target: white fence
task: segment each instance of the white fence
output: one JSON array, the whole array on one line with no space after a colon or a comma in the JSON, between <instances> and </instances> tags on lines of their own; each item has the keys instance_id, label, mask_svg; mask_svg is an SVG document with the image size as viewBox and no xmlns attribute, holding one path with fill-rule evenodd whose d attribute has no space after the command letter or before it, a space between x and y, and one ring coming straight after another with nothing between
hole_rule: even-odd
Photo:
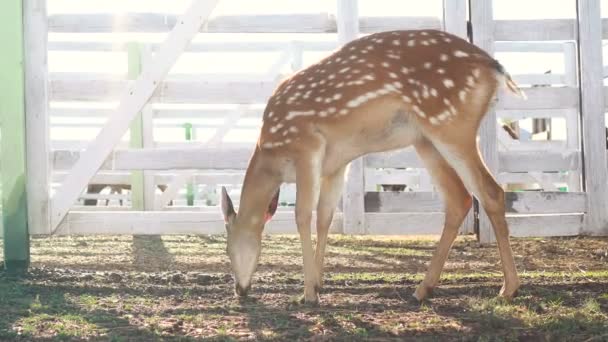
<instances>
[{"instance_id":1,"label":"white fence","mask_svg":"<svg viewBox=\"0 0 608 342\"><path fill-rule=\"evenodd\" d=\"M543 191L509 192L507 198L511 231L514 236L547 236L608 233L607 181L603 98L608 90L602 84L601 38L608 37L608 23L601 24L598 0L579 1L578 19L516 20L492 20L492 1L471 0L469 21L464 0L445 0L442 17L376 17L357 12L356 0L337 0L337 13L243 16L219 16L202 23L216 1L198 2L182 17L144 13L122 14L59 14L46 16L45 1L29 0L38 4L28 9L26 31L28 50L27 76L33 86L28 92L28 144L36 146L29 151L30 229L33 234L158 234L223 232L223 222L217 206L217 188L224 184L238 194L265 102L280 79L314 61L354 35L394 29L436 28L467 36L467 21L471 24L474 43L498 54L508 52L542 52L563 56L563 72L513 74L515 80L526 88L527 101L506 97L500 98L495 113L490 113L481 133L482 149L490 166L502 184L525 183ZM344 209L334 220L332 231L349 234L433 234L441 232L443 219L442 202L412 149L371 155L353 163L345 188ZM202 58L212 54L271 54L263 71L252 73L196 71L186 69L166 74L186 46L184 59ZM496 119L559 118L565 127L565 139L544 141L511 140L497 125ZM125 74L94 72L48 72L47 53L65 56L123 56ZM47 40L47 33L109 34L117 30L134 34L171 33L165 43L149 37L136 43L64 38ZM296 232L291 209L295 196L293 186L286 185L282 192L280 211L267 228L268 232ZM212 41L203 38L186 45L198 33L232 33L255 34L260 40ZM115 185L114 189L131 187L123 193L86 194L86 183ZM492 234L482 214L477 232L482 241L492 241ZM408 184L406 192L381 192L379 184ZM260 38L260 33L289 34L286 38L271 40ZM231 135L250 136L250 141L230 142ZM465 233L473 232L472 219L462 228ZM178 139L158 139L161 135L185 136ZM82 206L86 200L97 200L97 206ZM123 129L131 124L131 135L123 137ZM168 186L162 193L156 184ZM141 113L132 123L128 117Z\"/></svg>"}]
</instances>

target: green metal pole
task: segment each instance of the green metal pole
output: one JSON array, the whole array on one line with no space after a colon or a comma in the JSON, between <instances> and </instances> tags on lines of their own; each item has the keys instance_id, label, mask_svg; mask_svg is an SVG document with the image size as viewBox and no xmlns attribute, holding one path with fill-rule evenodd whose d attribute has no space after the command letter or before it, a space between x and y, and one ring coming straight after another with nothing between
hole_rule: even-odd
<instances>
[{"instance_id":1,"label":"green metal pole","mask_svg":"<svg viewBox=\"0 0 608 342\"><path fill-rule=\"evenodd\" d=\"M193 206L194 204L194 188L192 183L188 183L187 186L186 190L187 206ZM190 123L185 123L183 126L185 130L185 140L188 141L192 141L193 135L193 125Z\"/></svg>"},{"instance_id":2,"label":"green metal pole","mask_svg":"<svg viewBox=\"0 0 608 342\"><path fill-rule=\"evenodd\" d=\"M152 191L152 189L145 189L144 182L144 172L140 170L131 172L131 202L133 210L144 210L144 191ZM134 43L130 43L128 46L128 75L129 79L134 80L141 74L142 68L142 49L140 44ZM130 148L143 148L143 124L142 113L139 112L130 127Z\"/></svg>"},{"instance_id":3,"label":"green metal pole","mask_svg":"<svg viewBox=\"0 0 608 342\"><path fill-rule=\"evenodd\" d=\"M23 19L22 0L1 0L0 5L0 45L3 51L0 60L0 177L2 184L2 211L4 242L4 266L8 273L21 273L26 271L29 265L30 257L30 250L27 214L26 179L26 153L24 63L23 34Z\"/></svg>"}]
</instances>

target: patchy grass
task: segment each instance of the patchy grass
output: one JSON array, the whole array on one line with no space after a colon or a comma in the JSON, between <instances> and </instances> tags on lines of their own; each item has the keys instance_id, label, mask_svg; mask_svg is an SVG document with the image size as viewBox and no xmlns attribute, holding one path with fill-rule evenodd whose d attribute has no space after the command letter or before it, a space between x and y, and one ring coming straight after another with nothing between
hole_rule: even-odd
<instances>
[{"instance_id":1,"label":"patchy grass","mask_svg":"<svg viewBox=\"0 0 608 342\"><path fill-rule=\"evenodd\" d=\"M200 340L224 341L241 340L350 340L491 341L608 341L608 238L514 239L513 248L523 284L518 297L509 303L496 297L502 281L498 256L495 247L480 247L470 238L461 236L455 244L435 296L421 305L410 299L416 285L422 278L435 246L432 238L331 237L328 252L326 280L319 308L300 306L293 301L302 291L300 242L293 236L265 236L263 253L250 299L235 300L223 236L90 236L32 239L32 270L26 277L16 278L0 273L0 341L44 341L89 340L115 341Z\"/></svg>"}]
</instances>

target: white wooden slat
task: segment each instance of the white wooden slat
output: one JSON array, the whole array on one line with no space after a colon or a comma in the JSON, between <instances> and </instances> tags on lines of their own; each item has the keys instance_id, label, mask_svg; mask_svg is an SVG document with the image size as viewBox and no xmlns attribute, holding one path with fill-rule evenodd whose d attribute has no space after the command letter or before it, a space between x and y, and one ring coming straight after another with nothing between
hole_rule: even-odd
<instances>
[{"instance_id":1,"label":"white wooden slat","mask_svg":"<svg viewBox=\"0 0 608 342\"><path fill-rule=\"evenodd\" d=\"M499 153L500 172L516 172L539 171L559 171L578 170L580 163L580 152L575 150L566 150L557 152L549 151L512 151Z\"/></svg>"},{"instance_id":2,"label":"white wooden slat","mask_svg":"<svg viewBox=\"0 0 608 342\"><path fill-rule=\"evenodd\" d=\"M524 109L554 109L577 108L579 103L578 90L572 87L538 87L534 88L525 88L523 89L527 97L525 100L506 93L500 93L498 102L496 106L496 110Z\"/></svg>"},{"instance_id":3,"label":"white wooden slat","mask_svg":"<svg viewBox=\"0 0 608 342\"><path fill-rule=\"evenodd\" d=\"M541 151L506 151L498 153L500 164L499 171L504 172L550 171L558 171L577 170L580 164L580 152L575 150L553 151ZM365 157L366 167L380 168L387 167L423 167L423 164L413 150L410 148L392 152L371 154Z\"/></svg>"},{"instance_id":4,"label":"white wooden slat","mask_svg":"<svg viewBox=\"0 0 608 342\"><path fill-rule=\"evenodd\" d=\"M359 158L350 162L346 172L346 176L342 200L342 207L344 215L343 230L345 234L363 234L365 231L365 210L364 206L365 184L365 176L363 159ZM338 42L343 45L357 38L359 34L358 5L358 0L337 0Z\"/></svg>"},{"instance_id":5,"label":"white wooden slat","mask_svg":"<svg viewBox=\"0 0 608 342\"><path fill-rule=\"evenodd\" d=\"M563 44L564 63L565 75L565 85L572 87L578 87L577 43L573 42L567 42ZM566 144L568 149L580 149L581 142L579 134L580 125L579 120L579 113L578 108L576 110L568 111L565 117L566 125ZM568 191L582 191L582 169L578 170L574 170L568 173Z\"/></svg>"},{"instance_id":6,"label":"white wooden slat","mask_svg":"<svg viewBox=\"0 0 608 342\"><path fill-rule=\"evenodd\" d=\"M538 41L561 40L574 40L576 37L576 22L572 19L536 19L532 20L529 19L525 20L494 20L493 34L496 41ZM474 23L474 27L479 26Z\"/></svg>"},{"instance_id":7,"label":"white wooden slat","mask_svg":"<svg viewBox=\"0 0 608 342\"><path fill-rule=\"evenodd\" d=\"M202 79L198 82L169 80L162 82L153 97L153 101L168 103L205 103L209 104L236 103L246 104L251 103L262 103L266 101L276 87L277 81L239 82L207 82ZM121 96L122 92L128 84L126 81L112 81L83 79L70 81L52 80L50 86L50 96L53 101L109 101L116 100Z\"/></svg>"},{"instance_id":8,"label":"white wooden slat","mask_svg":"<svg viewBox=\"0 0 608 342\"><path fill-rule=\"evenodd\" d=\"M223 146L216 148L162 148L142 150L117 150L99 167L104 170L137 170L142 169L155 170L178 169L245 169L254 147L231 147ZM499 153L501 172L559 171L577 170L580 166L580 152L576 150L549 151L545 150L535 151L504 151ZM395 152L371 154L365 157L365 167L378 168L400 168L409 167L422 168L423 166L414 151L407 149ZM61 150L53 152L53 164L55 169L64 170L68 168L78 160L80 153L76 151Z\"/></svg>"},{"instance_id":9,"label":"white wooden slat","mask_svg":"<svg viewBox=\"0 0 608 342\"><path fill-rule=\"evenodd\" d=\"M444 221L444 215L441 213L401 213L397 214L367 213L366 215L367 233L374 235L422 235L429 234L436 235L441 233ZM579 214L571 215L545 215L523 216L507 216L507 220L510 230L510 235L516 237L538 237L561 236L572 236L580 234L582 225L582 219L583 215Z\"/></svg>"},{"instance_id":10,"label":"white wooden slat","mask_svg":"<svg viewBox=\"0 0 608 342\"><path fill-rule=\"evenodd\" d=\"M505 195L507 212L521 214L549 214L572 213L583 213L586 209L586 197L585 193L564 192L507 192ZM411 212L443 212L444 208L443 202L439 193L431 192L368 192L365 197L366 212L396 213Z\"/></svg>"},{"instance_id":11,"label":"white wooden slat","mask_svg":"<svg viewBox=\"0 0 608 342\"><path fill-rule=\"evenodd\" d=\"M458 36L464 39L468 40L467 29L467 10L468 2L465 0L443 0L443 27L445 31L449 32Z\"/></svg>"},{"instance_id":12,"label":"white wooden slat","mask_svg":"<svg viewBox=\"0 0 608 342\"><path fill-rule=\"evenodd\" d=\"M71 211L58 228L55 234L60 235L71 235L75 234L92 235L118 234L139 235L199 234L225 234L225 225L219 209L215 212L201 211L166 211L158 212L136 211L82 211ZM278 211L271 221L267 223L264 232L272 234L297 234L293 211ZM330 229L330 233L341 233L342 213L336 213ZM313 217L313 230L316 221Z\"/></svg>"},{"instance_id":13,"label":"white wooden slat","mask_svg":"<svg viewBox=\"0 0 608 342\"><path fill-rule=\"evenodd\" d=\"M137 150L118 150L113 153L114 157L112 163L115 170L129 170L140 169L155 170L178 169L214 169L218 170L235 169L246 169L254 147L248 148L201 148L179 149L159 149Z\"/></svg>"},{"instance_id":14,"label":"white wooden slat","mask_svg":"<svg viewBox=\"0 0 608 342\"><path fill-rule=\"evenodd\" d=\"M56 14L49 16L49 27L51 32L67 32L92 33L115 32L148 32L152 33L169 32L181 19L176 15L160 13L129 13L122 15L107 13L96 14L92 13L79 14ZM210 19L205 26L200 27L200 32L219 33L296 33L300 32L311 33L335 32L335 23L328 13L312 13L308 14L243 15L237 16L216 16ZM121 25L116 25L117 21Z\"/></svg>"},{"instance_id":15,"label":"white wooden slat","mask_svg":"<svg viewBox=\"0 0 608 342\"><path fill-rule=\"evenodd\" d=\"M492 1L478 0L470 0L470 8L471 24L473 28L473 43L487 52L492 56L494 53L494 41L499 39L495 38L495 23L493 18ZM491 108L482 121L479 131L479 147L485 163L492 174L497 174L499 167L499 161L497 144L496 123L496 112ZM481 243L490 243L495 241L492 227L490 221L480 204L478 219L478 238ZM501 98L498 103L504 103L505 101Z\"/></svg>"},{"instance_id":16,"label":"white wooden slat","mask_svg":"<svg viewBox=\"0 0 608 342\"><path fill-rule=\"evenodd\" d=\"M384 16L380 17L370 16L359 16L359 31L362 33L371 33L384 31L397 30L424 29L442 29L440 18L435 17L413 17L391 16Z\"/></svg>"},{"instance_id":17,"label":"white wooden slat","mask_svg":"<svg viewBox=\"0 0 608 342\"><path fill-rule=\"evenodd\" d=\"M167 38L166 43L154 58L153 66L141 74L133 86L127 88L121 98L120 104L116 111L110 118L108 123L89 146L86 154L82 156L72 170L70 177L61 186L52 202L53 206L51 221L52 230L58 226L87 182L95 173L112 150L113 146L120 140L128 128L131 121L147 102L155 91L158 84L167 74L184 49L215 7L218 0L201 2L195 1L176 25Z\"/></svg>"},{"instance_id":18,"label":"white wooden slat","mask_svg":"<svg viewBox=\"0 0 608 342\"><path fill-rule=\"evenodd\" d=\"M317 41L311 40L301 41L297 40L287 41L254 41L208 42L194 42L185 50L192 53L201 52L207 53L218 52L280 52L285 50L288 45L293 45L302 50L308 50L327 51L335 49L338 45L335 41ZM126 51L128 44L121 42L77 41L60 41L51 40L48 44L49 51L90 51L107 52ZM552 41L496 41L495 46L496 52L559 52L563 51L562 46L568 43ZM149 44L152 52L157 51L159 47L158 43L151 42ZM403 20L399 19L398 23L406 22L409 18L403 18Z\"/></svg>"},{"instance_id":19,"label":"white wooden slat","mask_svg":"<svg viewBox=\"0 0 608 342\"><path fill-rule=\"evenodd\" d=\"M507 222L509 226L510 235L514 237L544 237L567 236L575 236L580 234L583 226L583 214L566 215L546 215L524 216L507 216Z\"/></svg>"},{"instance_id":20,"label":"white wooden slat","mask_svg":"<svg viewBox=\"0 0 608 342\"><path fill-rule=\"evenodd\" d=\"M196 173L192 176L194 184L206 184L210 183L215 184L242 184L244 177L244 169L243 172L237 173L218 172L212 173L208 172L202 173ZM89 184L102 184L115 185L128 184L130 179L128 172L110 171L100 171L90 180ZM153 174L153 180L155 184L169 184L174 177L180 173L159 173ZM52 179L53 182L60 183L66 178L66 172L54 172Z\"/></svg>"},{"instance_id":21,"label":"white wooden slat","mask_svg":"<svg viewBox=\"0 0 608 342\"><path fill-rule=\"evenodd\" d=\"M47 9L45 0L23 0L24 24L23 28L24 32L25 66L25 100L27 140L26 162L29 166L27 171L28 217L29 232L33 234L48 233L50 229L50 180L51 168L49 155L50 151L49 134L48 99L47 79L48 75L47 50Z\"/></svg>"},{"instance_id":22,"label":"white wooden slat","mask_svg":"<svg viewBox=\"0 0 608 342\"><path fill-rule=\"evenodd\" d=\"M585 226L583 232L589 234L608 235L608 174L606 154L605 109L603 86L602 37L602 23L600 11L600 0L577 0L577 17L579 36L580 85L584 162L584 173L585 189L588 195L588 211L585 217Z\"/></svg>"},{"instance_id":23,"label":"white wooden slat","mask_svg":"<svg viewBox=\"0 0 608 342\"><path fill-rule=\"evenodd\" d=\"M312 13L306 14L290 13L290 14L219 16L212 18L200 32L219 33L337 33L337 22L329 13ZM80 14L54 14L49 17L49 24L51 32L69 32L92 33L115 32L148 32L157 33L170 31L177 21L177 17L173 15L149 13L131 13L123 15L107 14ZM419 28L440 29L441 23L438 17L370 16L363 16L358 19L361 32L367 33L400 29L415 29ZM118 21L122 25L114 25Z\"/></svg>"},{"instance_id":24,"label":"white wooden slat","mask_svg":"<svg viewBox=\"0 0 608 342\"><path fill-rule=\"evenodd\" d=\"M568 109L538 109L520 110L522 109L497 110L497 116L500 118L507 118L513 120L521 120L529 118L567 118L571 116L576 116L579 110L575 108L570 108Z\"/></svg>"},{"instance_id":25,"label":"white wooden slat","mask_svg":"<svg viewBox=\"0 0 608 342\"><path fill-rule=\"evenodd\" d=\"M210 104L225 103L265 103L278 84L277 80L267 81L262 79L245 81L208 81L205 74L187 79L177 79L173 76L161 84L152 100L167 103L206 103ZM85 75L51 74L50 96L53 101L101 101L116 100L127 85L127 81L112 77L101 75ZM496 110L511 109L553 109L574 108L578 107L578 89L571 87L539 87L525 89L528 99L524 100L516 97L509 93L500 93ZM562 76L538 76L553 82L553 78Z\"/></svg>"},{"instance_id":26,"label":"white wooden slat","mask_svg":"<svg viewBox=\"0 0 608 342\"><path fill-rule=\"evenodd\" d=\"M336 41L300 41L296 40L288 41L257 41L253 40L250 41L212 42L193 42L185 51L191 53L198 53L202 52L206 53L223 52L277 52L284 51L289 44L293 44L303 50L307 50L326 51L335 49L338 45ZM77 41L56 41L50 40L48 47L49 51L95 51L102 52L125 51L127 48L127 44L122 42L115 42L109 43L103 42L87 41L83 42ZM149 42L152 52L158 51L160 45L157 43Z\"/></svg>"}]
</instances>

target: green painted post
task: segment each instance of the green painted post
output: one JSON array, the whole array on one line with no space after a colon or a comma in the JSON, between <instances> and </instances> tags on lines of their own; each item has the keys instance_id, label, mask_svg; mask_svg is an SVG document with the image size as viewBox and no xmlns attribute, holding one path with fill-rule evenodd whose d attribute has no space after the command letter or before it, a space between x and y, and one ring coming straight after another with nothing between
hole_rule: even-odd
<instances>
[{"instance_id":1,"label":"green painted post","mask_svg":"<svg viewBox=\"0 0 608 342\"><path fill-rule=\"evenodd\" d=\"M186 191L187 205L189 206L193 206L194 204L194 188L192 183L188 183L187 186ZM185 140L188 141L192 141L193 135L193 125L190 123L185 123L183 126L185 130Z\"/></svg>"},{"instance_id":2,"label":"green painted post","mask_svg":"<svg viewBox=\"0 0 608 342\"><path fill-rule=\"evenodd\" d=\"M144 172L140 170L131 172L131 202L133 210L144 210L144 192L150 189L145 189L144 182ZM134 43L130 43L128 46L128 77L131 81L135 79L141 74L142 68L142 49L140 44ZM130 127L130 148L143 148L143 124L142 113L139 112Z\"/></svg>"},{"instance_id":3,"label":"green painted post","mask_svg":"<svg viewBox=\"0 0 608 342\"><path fill-rule=\"evenodd\" d=\"M30 257L30 251L27 212L26 171L26 159L24 65L22 0L1 0L0 5L0 45L3 51L0 60L0 175L2 186L2 211L4 242L4 261L5 269L10 273L21 273L26 271L29 265Z\"/></svg>"}]
</instances>

